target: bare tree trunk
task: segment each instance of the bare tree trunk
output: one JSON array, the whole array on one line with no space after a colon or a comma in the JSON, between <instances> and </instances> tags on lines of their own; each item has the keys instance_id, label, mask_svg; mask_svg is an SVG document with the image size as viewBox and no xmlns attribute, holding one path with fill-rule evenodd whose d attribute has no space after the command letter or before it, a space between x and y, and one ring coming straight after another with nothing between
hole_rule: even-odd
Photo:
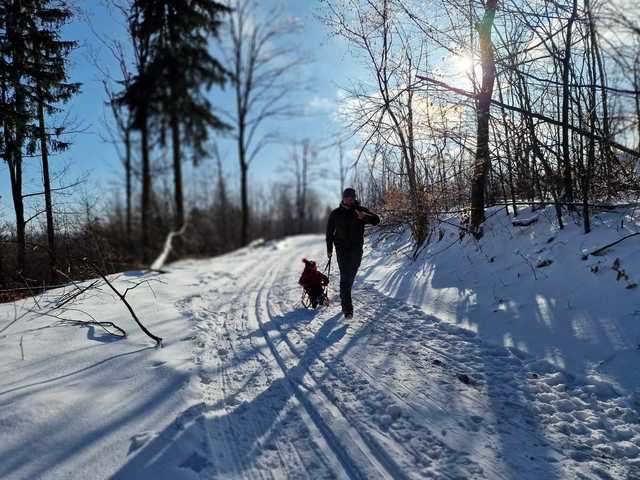
<instances>
[{"instance_id":1,"label":"bare tree trunk","mask_svg":"<svg viewBox=\"0 0 640 480\"><path fill-rule=\"evenodd\" d=\"M487 180L487 174L490 166L489 133L490 108L495 76L495 62L491 34L497 6L497 0L487 0L483 19L479 27L480 54L482 69L482 82L481 89L478 95L477 118L477 138L476 155L473 173L471 191L471 229L477 237L482 235L480 230L481 224L484 220L485 193Z\"/></svg>"},{"instance_id":2,"label":"bare tree trunk","mask_svg":"<svg viewBox=\"0 0 640 480\"><path fill-rule=\"evenodd\" d=\"M344 149L341 141L338 146L339 150L339 165L340 187L340 193L344 192L345 186L345 179L344 156ZM640 114L639 115L639 125L640 123ZM638 111L640 112L640 106Z\"/></svg>"},{"instance_id":3,"label":"bare tree trunk","mask_svg":"<svg viewBox=\"0 0 640 480\"><path fill-rule=\"evenodd\" d=\"M551 193L554 203L558 224L560 229L564 228L562 217L562 211L560 201L560 180L542 152L532 116L525 114L525 119L529 136L531 148L534 158L539 161L551 185ZM518 82L517 87L520 93L519 97L522 104L522 110L525 112L531 112L531 102L527 85L521 74L518 72ZM541 199L545 199L545 192L543 191L539 176L536 171L536 179Z\"/></svg>"},{"instance_id":4,"label":"bare tree trunk","mask_svg":"<svg viewBox=\"0 0 640 480\"><path fill-rule=\"evenodd\" d=\"M13 67L10 71L10 82L13 87L15 111L17 117L15 123L14 138L9 140L5 147L9 150L10 165L9 165L11 185L16 221L16 232L17 248L16 257L18 273L24 272L25 266L26 246L24 210L22 188L22 149L24 141L25 127L25 110L23 88L19 71L24 61L23 52L18 48L14 48L12 52L13 62ZM18 30L18 21L17 17L20 13L20 1L12 7L12 13L8 15L7 28L7 35L10 43L17 44L21 34Z\"/></svg>"},{"instance_id":5,"label":"bare tree trunk","mask_svg":"<svg viewBox=\"0 0 640 480\"><path fill-rule=\"evenodd\" d=\"M238 25L239 29L237 35L233 35L234 45L234 82L236 98L236 105L238 136L237 135L238 155L240 171L241 193L241 246L247 245L249 241L249 213L248 190L248 166L246 137L246 103L249 93L249 86L245 87L242 76L243 68L243 55L245 11L244 10L245 5L238 9L239 20ZM246 81L250 86L251 80L250 78ZM246 88L245 92L242 88Z\"/></svg>"},{"instance_id":6,"label":"bare tree trunk","mask_svg":"<svg viewBox=\"0 0 640 480\"><path fill-rule=\"evenodd\" d=\"M130 252L132 248L132 173L131 150L131 131L128 127L124 133L125 153L125 160L126 204L126 242Z\"/></svg>"},{"instance_id":7,"label":"bare tree trunk","mask_svg":"<svg viewBox=\"0 0 640 480\"><path fill-rule=\"evenodd\" d=\"M304 141L300 168L299 191L299 195L297 200L298 204L297 206L298 210L298 233L303 233L306 223L307 203L308 171L310 150L309 141Z\"/></svg>"},{"instance_id":8,"label":"bare tree trunk","mask_svg":"<svg viewBox=\"0 0 640 480\"><path fill-rule=\"evenodd\" d=\"M16 233L19 237L20 228L19 226L24 224L24 213L22 209L22 202L21 179L16 178L16 174L14 150L15 148L12 137L12 133L10 124L7 118L3 118L4 150L3 155L9 169L10 175L10 181L16 219ZM24 251L20 255L20 245L24 245L24 240L22 243L18 242L17 247L18 249L17 254L18 268L20 272L24 269ZM6 78L3 74L2 79L2 103L5 104L7 100L7 91Z\"/></svg>"},{"instance_id":9,"label":"bare tree trunk","mask_svg":"<svg viewBox=\"0 0 640 480\"><path fill-rule=\"evenodd\" d=\"M174 181L175 209L174 231L179 231L184 224L185 219L184 210L184 204L182 184L182 171L181 148L180 127L177 114L174 110L171 115L172 145Z\"/></svg>"},{"instance_id":10,"label":"bare tree trunk","mask_svg":"<svg viewBox=\"0 0 640 480\"><path fill-rule=\"evenodd\" d=\"M149 153L148 136L148 121L145 115L140 129L141 133L142 179L141 208L141 229L142 255L144 264L148 264L150 260L149 243L149 222L151 190L151 179Z\"/></svg>"},{"instance_id":11,"label":"bare tree trunk","mask_svg":"<svg viewBox=\"0 0 640 480\"><path fill-rule=\"evenodd\" d=\"M562 152L564 201L571 203L574 201L572 170L570 157L569 132L569 102L571 93L569 84L570 76L570 71L572 55L571 51L572 45L572 33L573 25L577 15L578 0L573 0L572 11L571 15L568 21L563 60L562 65Z\"/></svg>"},{"instance_id":12,"label":"bare tree trunk","mask_svg":"<svg viewBox=\"0 0 640 480\"><path fill-rule=\"evenodd\" d=\"M17 243L16 260L19 275L25 271L26 248L25 223L22 190L22 154L13 150L11 164L9 168L13 202L16 220L16 239Z\"/></svg>"},{"instance_id":13,"label":"bare tree trunk","mask_svg":"<svg viewBox=\"0 0 640 480\"><path fill-rule=\"evenodd\" d=\"M49 281L54 283L56 275L56 259L55 242L54 225L52 201L50 179L48 157L48 150L45 127L44 106L41 97L38 101L38 108L39 136L41 152L43 181L45 202L46 217L47 239L49 262Z\"/></svg>"},{"instance_id":14,"label":"bare tree trunk","mask_svg":"<svg viewBox=\"0 0 640 480\"><path fill-rule=\"evenodd\" d=\"M634 69L634 83L633 83L636 94L634 95L635 103L636 126L637 130L638 140L638 149L640 152L640 51L636 56L633 67Z\"/></svg>"},{"instance_id":15,"label":"bare tree trunk","mask_svg":"<svg viewBox=\"0 0 640 480\"><path fill-rule=\"evenodd\" d=\"M220 228L220 237L223 248L235 247L237 238L229 232L229 204L227 196L227 188L223 170L222 161L217 146L215 146L214 154L217 162L217 202L216 209L217 213L216 220Z\"/></svg>"},{"instance_id":16,"label":"bare tree trunk","mask_svg":"<svg viewBox=\"0 0 640 480\"><path fill-rule=\"evenodd\" d=\"M230 45L225 50L226 64L235 91L236 101L234 118L240 173L241 217L241 244L245 246L249 242L251 217L248 188L248 172L250 166L264 147L272 141L273 133L265 133L260 129L267 121L290 116L292 112L290 100L292 91L296 89L300 83L296 77L295 82L291 75L303 62L302 57L297 55L293 40L287 37L294 33L293 22L283 21L286 16L279 7L271 9L264 19L254 14L258 4L265 3L252 0L234 0L227 3L232 9L228 24ZM285 38L290 41L287 48L273 48Z\"/></svg>"},{"instance_id":17,"label":"bare tree trunk","mask_svg":"<svg viewBox=\"0 0 640 480\"><path fill-rule=\"evenodd\" d=\"M518 214L514 189L513 179L512 164L513 158L512 160L511 140L508 128L507 117L504 107L501 107L501 114L505 137L505 146L507 157L508 180L510 191L513 211L516 218ZM501 104L504 104L503 94L499 78L495 77L498 84L498 93ZM505 195L505 203L507 202L507 198Z\"/></svg>"},{"instance_id":18,"label":"bare tree trunk","mask_svg":"<svg viewBox=\"0 0 640 480\"><path fill-rule=\"evenodd\" d=\"M585 9L587 14L589 33L591 44L591 53L594 60L593 85L596 81L595 67L597 67L600 81L602 104L602 127L604 140L601 144L601 153L604 158L605 176L610 179L615 161L611 146L611 138L608 101L608 93L606 87L606 74L604 66L604 61L600 49L598 37L590 0L585 0ZM611 182L606 183L610 195L615 195L614 191L611 187Z\"/></svg>"},{"instance_id":19,"label":"bare tree trunk","mask_svg":"<svg viewBox=\"0 0 640 480\"><path fill-rule=\"evenodd\" d=\"M583 226L585 235L591 232L590 221L589 206L588 202L589 198L590 172L591 166L589 160L585 166L584 155L584 140L581 135L579 138L579 155L578 153L579 164L581 171L582 203ZM579 124L582 129L583 126L583 114L580 100L577 101L578 117ZM588 141L593 143L593 138Z\"/></svg>"},{"instance_id":20,"label":"bare tree trunk","mask_svg":"<svg viewBox=\"0 0 640 480\"><path fill-rule=\"evenodd\" d=\"M406 121L407 125L407 134L405 134L401 120L393 109L392 100L393 95L390 91L388 65L392 40L390 28L390 19L388 1L384 0L381 14L383 23L383 37L382 58L379 66L376 66L376 72L378 87L384 103L385 110L391 119L396 134L400 143L401 153L406 170L413 219L412 226L412 233L418 245L422 244L427 234L426 215L422 208L422 200L416 173L415 150L413 134L412 104L413 92L409 88L406 107L408 112ZM369 46L369 55L374 55ZM411 65L411 57L406 58Z\"/></svg>"},{"instance_id":21,"label":"bare tree trunk","mask_svg":"<svg viewBox=\"0 0 640 480\"><path fill-rule=\"evenodd\" d=\"M239 148L241 191L241 245L243 246L247 245L249 238L249 211L247 179L248 175L248 166L245 157L245 150L242 144L244 141L244 130L238 140Z\"/></svg>"},{"instance_id":22,"label":"bare tree trunk","mask_svg":"<svg viewBox=\"0 0 640 480\"><path fill-rule=\"evenodd\" d=\"M589 130L591 134L588 145L587 154L587 158L583 183L583 188L584 192L583 197L583 208L585 233L589 233L590 229L588 206L588 196L592 171L595 164L595 137L597 120L596 105L596 75L595 71L596 67L595 51L592 45L587 50L587 67L589 78L590 87L588 95L588 108ZM585 7L588 8L588 0L585 0ZM590 35L590 41L594 37Z\"/></svg>"}]
</instances>

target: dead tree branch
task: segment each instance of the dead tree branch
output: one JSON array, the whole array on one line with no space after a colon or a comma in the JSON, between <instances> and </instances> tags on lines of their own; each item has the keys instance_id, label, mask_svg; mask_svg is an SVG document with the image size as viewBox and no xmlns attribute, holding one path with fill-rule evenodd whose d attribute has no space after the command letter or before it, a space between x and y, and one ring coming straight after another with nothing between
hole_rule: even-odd
<instances>
[{"instance_id":1,"label":"dead tree branch","mask_svg":"<svg viewBox=\"0 0 640 480\"><path fill-rule=\"evenodd\" d=\"M95 273L99 275L106 284L117 296L126 306L131 316L141 329L144 333L156 342L156 346L160 346L162 343L162 338L154 335L149 331L139 319L130 304L126 299L126 292L123 294L113 286L106 276L97 266L87 259L84 259L85 263L94 270Z\"/></svg>"}]
</instances>

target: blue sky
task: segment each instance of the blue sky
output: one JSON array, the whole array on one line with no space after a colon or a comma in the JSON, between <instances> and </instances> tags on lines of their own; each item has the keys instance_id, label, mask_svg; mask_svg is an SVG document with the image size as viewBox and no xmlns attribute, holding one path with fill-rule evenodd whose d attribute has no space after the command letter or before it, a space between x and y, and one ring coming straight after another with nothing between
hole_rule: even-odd
<instances>
[{"instance_id":1,"label":"blue sky","mask_svg":"<svg viewBox=\"0 0 640 480\"><path fill-rule=\"evenodd\" d=\"M106 9L103 0L78 1L82 14L64 30L64 38L80 42L80 47L74 52L72 60L71 81L82 82L82 91L65 108L65 115L87 130L72 136L72 149L52 158L52 169L58 179L56 185L73 183L77 178L88 178L82 187L76 190L77 198L83 190L96 201L113 198L122 181L122 169L114 146L104 141L105 96L101 82L102 75L91 58L96 58L103 69L107 69L117 76L117 66L109 51L100 43L94 32L109 38L125 38L122 20L117 14ZM313 0L285 0L286 13L296 17L303 26L298 40L309 62L298 74L303 88L293 99L309 115L284 121L276 120L268 126L278 130L282 136L294 140L311 139L326 145L341 129L334 115L341 86L348 85L349 80L362 74L361 68L352 56L343 40L331 36L324 25L315 17L321 2ZM282 177L282 166L290 151L290 146L280 144L267 147L253 165L250 172L252 186L267 185L272 181ZM314 185L329 205L337 202L339 192L337 153L331 149L321 153L322 165L332 173L318 178ZM0 221L13 221L12 207L7 168L3 163L0 167ZM234 188L238 181L237 159L234 146L227 140L221 139L220 145L228 178ZM41 190L39 158L28 159L25 169L25 193ZM203 184L212 172L212 160L188 174L187 182L197 179ZM228 90L213 93L212 100L220 106L230 106L232 92Z\"/></svg>"}]
</instances>

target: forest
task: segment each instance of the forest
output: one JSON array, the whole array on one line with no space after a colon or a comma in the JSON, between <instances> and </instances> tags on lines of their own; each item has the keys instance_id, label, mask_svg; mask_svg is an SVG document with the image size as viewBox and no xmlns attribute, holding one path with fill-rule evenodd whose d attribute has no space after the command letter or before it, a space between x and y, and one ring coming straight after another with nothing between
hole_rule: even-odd
<instances>
[{"instance_id":1,"label":"forest","mask_svg":"<svg viewBox=\"0 0 640 480\"><path fill-rule=\"evenodd\" d=\"M0 0L0 476L3 480L202 479L613 480L640 479L640 211L640 0Z\"/></svg>"},{"instance_id":2,"label":"forest","mask_svg":"<svg viewBox=\"0 0 640 480\"><path fill-rule=\"evenodd\" d=\"M300 28L277 7L262 10L254 1L108 1L108 6L126 28L126 39L95 34L99 43L115 59L119 71L94 68L105 90L103 147L116 150L122 179L112 201L99 209L77 194L84 180L63 177L50 166L51 155L68 154L73 160L73 135L82 135L82 122L66 110L83 86L70 76L70 55L83 46L64 35L64 27L81 20L78 7L60 0L8 0L0 7L1 93L0 151L10 186L0 237L0 283L6 291L23 291L87 276L85 257L99 263L106 272L120 271L132 265L151 265L173 231L172 258L220 254L261 238L276 238L302 232L322 231L327 207L314 188L316 178L329 176L357 187L364 200L382 211L386 227L409 226L417 249L432 239L444 217L455 212L462 217L461 232L481 237L485 206L502 205L515 216L524 206L553 206L559 227L576 220L588 234L592 211L635 206L640 129L640 15L635 1L510 2L438 1L387 0L323 0L312 13L326 27L327 35L344 41L365 74L343 86L336 114L343 128L325 135L325 141L275 138L281 120L305 114L292 98L296 77L309 61L294 40ZM270 142L288 142L288 157L278 165L278 181L267 184L251 176L254 162L271 162L263 150ZM214 165L216 174L204 181L204 194L183 180L183 168L204 164ZM42 176L38 189L25 188L24 169L36 164ZM222 88L233 97L232 109L221 108L215 89ZM336 172L322 163L326 154L341 160ZM221 152L219 139L230 141L234 150ZM238 178L229 179L227 161L231 162Z\"/></svg>"}]
</instances>

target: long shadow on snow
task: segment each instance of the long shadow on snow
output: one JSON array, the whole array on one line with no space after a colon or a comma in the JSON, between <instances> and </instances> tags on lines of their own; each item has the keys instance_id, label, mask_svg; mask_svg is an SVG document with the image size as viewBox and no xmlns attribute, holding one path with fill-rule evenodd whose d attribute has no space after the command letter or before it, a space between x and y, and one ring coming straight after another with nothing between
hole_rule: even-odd
<instances>
[{"instance_id":1,"label":"long shadow on snow","mask_svg":"<svg viewBox=\"0 0 640 480\"><path fill-rule=\"evenodd\" d=\"M300 325L308 325L314 320L319 312L319 310L315 310L300 308L281 315L275 316L270 320L262 324L263 328L251 332L241 337L245 339L250 338L259 338L263 336L263 331L266 333L273 332L277 332L282 338L286 338L288 332ZM226 368L231 368L243 363L258 355L267 353L268 347L266 346L259 348L252 346L252 348L239 349L235 352L235 356L229 359L223 366ZM241 392L237 391L234 396Z\"/></svg>"},{"instance_id":2,"label":"long shadow on snow","mask_svg":"<svg viewBox=\"0 0 640 480\"><path fill-rule=\"evenodd\" d=\"M478 242L468 237L454 244L453 249L447 247L449 240L432 243L436 254L425 249L415 262L408 257L397 263L393 271L388 273L380 284L395 296L419 305L430 303L434 311L455 301L456 311L446 313L457 323L473 326L480 336L498 344L508 341L517 348L538 358L545 358L562 368L566 368L584 377L592 372L594 361L604 360L601 353L620 349L620 344L626 344L627 348L635 349L635 343L623 337L625 319L604 302L594 306L588 295L602 290L602 279L585 269L585 273L571 290L565 284L574 280L565 278L564 272L575 271L576 253L564 244L567 239L552 241L551 233L531 231L532 240L522 232L513 233L510 242L506 245L503 238L491 236L503 234L489 229L486 236ZM520 248L535 250L533 245L555 262L546 268L535 268L512 250ZM388 263L389 257L378 253L377 258L363 269L360 277L366 279ZM544 336L543 347L535 344L531 339ZM557 293L570 291L573 298L560 298ZM634 305L616 305L620 311L626 308L634 310ZM614 379L624 385L624 379L611 374ZM533 255L528 262L535 262ZM482 278L477 272L484 272Z\"/></svg>"},{"instance_id":3,"label":"long shadow on snow","mask_svg":"<svg viewBox=\"0 0 640 480\"><path fill-rule=\"evenodd\" d=\"M234 475L239 475L255 466L261 457L277 450L281 440L295 444L306 442L313 448L308 431L296 410L292 408L291 399L302 380L308 368L325 349L338 342L345 336L345 327L334 330L339 314L327 321L310 343L296 366L286 371L285 376L270 383L267 388L248 402L244 402L221 415L214 416L214 411L223 406L218 403L214 405L198 404L186 410L170 425L145 446L131 452L136 454L112 477L118 480L144 478L164 479L189 478L206 469L209 477L214 476L225 478ZM264 324L265 329L276 329L278 324L291 325L298 319L309 321L316 313L303 314L295 310ZM317 460L324 463L324 455L317 455ZM326 470L332 470L328 464L324 464ZM251 335L260 335L259 331ZM286 470L288 465L281 465Z\"/></svg>"},{"instance_id":4,"label":"long shadow on snow","mask_svg":"<svg viewBox=\"0 0 640 480\"><path fill-rule=\"evenodd\" d=\"M272 317L271 320L262 323L262 328L254 331L246 335L245 338L254 337L263 337L263 331L267 333L274 331L284 335L298 325L311 323L316 317L320 310L315 310L303 308L300 308L281 315Z\"/></svg>"},{"instance_id":5,"label":"long shadow on snow","mask_svg":"<svg viewBox=\"0 0 640 480\"><path fill-rule=\"evenodd\" d=\"M486 385L487 407L499 423L510 422L504 415L516 415L523 420L524 425L520 424L499 430L501 435L502 459L510 478L524 478L522 472L532 471L533 476L527 474L526 478L560 478L560 473L550 464L543 460L537 463L534 471L531 466L532 456L537 460L550 455L556 449L545 436L545 428L542 424L533 405L533 396L527 391L517 390L513 392L504 389L505 378L501 371L495 371L495 349L478 348L484 344L474 344L474 353L484 366ZM357 330L347 336L347 341L328 365L333 366L342 359L346 358L350 351L359 344L367 343L376 332L377 324L382 322L403 320L393 314L405 303L398 300L386 297L376 292L377 300L371 305L367 305L367 310L362 312L368 318ZM450 391L451 395L443 404L455 415L468 417L482 412L470 411L455 395L455 391ZM413 324L424 323L424 328L439 328L440 320L435 317L413 311L411 315ZM395 359L397 353L403 349L402 337L395 340L401 344L393 344L386 353L389 362ZM359 296L363 282L358 280L354 294L354 300ZM433 412L423 411L429 419L431 415L441 415L441 412ZM470 443L475 440L471 430L466 440ZM522 445L522 434L530 441L528 445ZM424 389L429 391L429 378L425 378ZM508 398L512 393L518 394L518 399ZM524 451L522 447L531 447L531 452ZM511 361L518 362L516 358L510 356ZM506 349L500 353L508 356ZM464 445L458 445L457 448L465 449ZM452 381L459 382L453 375ZM461 330L463 334L467 331Z\"/></svg>"},{"instance_id":6,"label":"long shadow on snow","mask_svg":"<svg viewBox=\"0 0 640 480\"><path fill-rule=\"evenodd\" d=\"M73 463L73 459L98 444L112 447L108 439L128 426L132 420L138 419L142 416L162 423L162 412L175 400L174 393L186 384L188 377L184 374L164 376L160 381L154 377L139 385L140 391L147 392L138 398L134 396L118 405L118 411L105 418L105 422L97 425L87 425L85 430L78 434L66 423L68 419L64 416L41 427L33 438L25 438L24 441L5 451L0 455L0 477L15 475L18 478L45 478L51 471L66 463ZM88 366L42 381L0 392L1 396L15 393L10 398L12 402L19 402L22 397L33 393L35 388L39 388L52 383L60 383L60 388L64 388L64 382L80 380L88 384L87 388L96 388L91 386L91 379L82 375L108 363L113 363L112 369L100 371L108 373L99 380L104 393L98 389L96 395L108 395L110 389L116 388L118 375L127 369L127 361L138 362L144 359L143 353L155 348L145 347L140 349L111 356ZM68 410L88 408L85 397L78 400L72 399L68 400ZM65 443L66 449L50 448L50 445L56 445L60 442ZM37 466L32 465L34 455L40 456Z\"/></svg>"}]
</instances>

